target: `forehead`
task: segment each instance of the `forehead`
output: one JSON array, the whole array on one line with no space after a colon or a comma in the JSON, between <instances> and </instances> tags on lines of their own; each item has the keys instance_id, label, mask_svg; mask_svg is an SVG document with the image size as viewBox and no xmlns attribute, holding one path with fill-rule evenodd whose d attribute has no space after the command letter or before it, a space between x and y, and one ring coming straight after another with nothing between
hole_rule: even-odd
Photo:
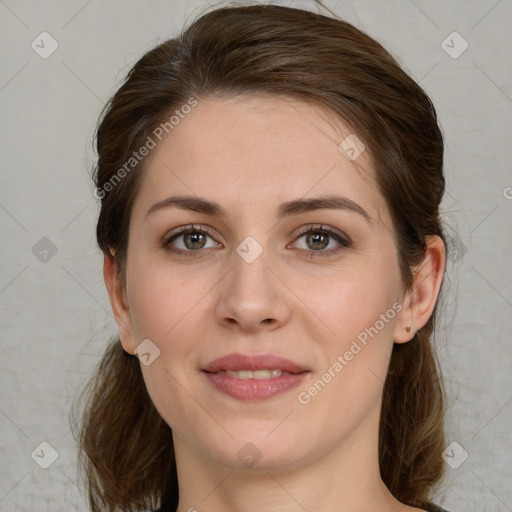
<instances>
[{"instance_id":1,"label":"forehead","mask_svg":"<svg viewBox=\"0 0 512 512\"><path fill-rule=\"evenodd\" d=\"M214 97L198 98L196 106L179 120L156 145L146 162L141 188L135 207L162 200L168 195L180 193L206 196L224 205L228 211L231 205L244 205L249 200L263 208L273 208L274 203L311 195L330 194L338 192L361 204L376 219L385 208L383 199L377 189L369 150L365 150L355 159L351 158L362 149L350 128L333 114L317 106L295 98L266 95L240 95L229 97Z\"/></svg>"}]
</instances>

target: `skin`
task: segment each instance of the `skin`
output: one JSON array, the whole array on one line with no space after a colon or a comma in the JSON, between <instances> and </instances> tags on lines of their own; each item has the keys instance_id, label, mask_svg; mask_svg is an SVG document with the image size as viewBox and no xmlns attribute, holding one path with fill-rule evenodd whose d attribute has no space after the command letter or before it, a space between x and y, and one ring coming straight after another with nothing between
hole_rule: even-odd
<instances>
[{"instance_id":1,"label":"skin","mask_svg":"<svg viewBox=\"0 0 512 512\"><path fill-rule=\"evenodd\" d=\"M405 506L393 498L381 480L378 468L378 426L382 392L393 343L407 343L431 316L440 288L445 262L444 243L437 237L430 237L423 264L416 270L413 289L403 289L387 205L375 184L369 151L365 151L352 163L337 147L351 130L319 109L299 100L254 95L237 97L199 98L199 103L151 153L131 215L125 281L118 280L112 257L105 257L104 274L124 350L132 355L141 341L149 338L161 353L149 366L141 365L148 392L161 415L172 428L180 487L179 512L192 510L225 511L378 511L389 512L420 510ZM302 386L265 401L242 402L215 391L200 370L213 359L233 352L278 355L295 361L311 370ZM355 338L397 302L402 308L334 378L306 405L299 403L297 394L309 388L348 349ZM346 197L364 209L371 219L348 209L320 209L278 219L277 210L282 202L333 194ZM225 218L174 208L162 209L146 216L152 205L172 195L197 195L217 203L227 211ZM205 246L189 257L165 249L169 235L193 222L195 228L210 227ZM343 247L331 236L328 247L318 250L299 229L320 224L350 238L352 247ZM237 254L236 247L249 235L263 248L260 256L249 264ZM262 457L253 467L246 467L236 455L250 441ZM170 245L192 253L183 235Z\"/></svg>"}]
</instances>

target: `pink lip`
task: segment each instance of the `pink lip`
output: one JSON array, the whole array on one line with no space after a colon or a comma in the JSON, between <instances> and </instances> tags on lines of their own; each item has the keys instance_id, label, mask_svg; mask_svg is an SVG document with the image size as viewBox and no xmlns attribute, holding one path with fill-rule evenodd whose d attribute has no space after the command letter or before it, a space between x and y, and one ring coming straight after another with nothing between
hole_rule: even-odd
<instances>
[{"instance_id":1,"label":"pink lip","mask_svg":"<svg viewBox=\"0 0 512 512\"><path fill-rule=\"evenodd\" d=\"M249 356L235 353L217 359L209 363L203 370L211 385L217 390L236 399L247 401L255 401L268 399L298 386L304 379L309 372L309 370L287 359L271 355L265 355ZM254 371L262 369L278 369L288 374L268 379L261 380L253 379L239 379L235 377L231 377L223 373L216 373L228 370L249 370Z\"/></svg>"},{"instance_id":2,"label":"pink lip","mask_svg":"<svg viewBox=\"0 0 512 512\"><path fill-rule=\"evenodd\" d=\"M228 370L250 370L254 371L264 369L277 369L295 374L307 371L309 370L292 361L284 358L268 354L256 355L251 356L237 353L233 353L216 359L208 364L203 368L204 371L213 373Z\"/></svg>"}]
</instances>

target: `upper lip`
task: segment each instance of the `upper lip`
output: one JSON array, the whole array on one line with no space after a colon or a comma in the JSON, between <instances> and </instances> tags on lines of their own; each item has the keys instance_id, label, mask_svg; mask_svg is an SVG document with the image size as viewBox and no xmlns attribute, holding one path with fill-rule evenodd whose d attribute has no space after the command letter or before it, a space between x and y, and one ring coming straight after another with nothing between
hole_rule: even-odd
<instances>
[{"instance_id":1,"label":"upper lip","mask_svg":"<svg viewBox=\"0 0 512 512\"><path fill-rule=\"evenodd\" d=\"M276 369L293 374L309 371L300 365L290 360L277 356L269 354L255 355L246 355L238 353L232 353L214 360L207 364L203 369L203 371L214 373L227 370L249 370L254 371L266 369Z\"/></svg>"}]
</instances>

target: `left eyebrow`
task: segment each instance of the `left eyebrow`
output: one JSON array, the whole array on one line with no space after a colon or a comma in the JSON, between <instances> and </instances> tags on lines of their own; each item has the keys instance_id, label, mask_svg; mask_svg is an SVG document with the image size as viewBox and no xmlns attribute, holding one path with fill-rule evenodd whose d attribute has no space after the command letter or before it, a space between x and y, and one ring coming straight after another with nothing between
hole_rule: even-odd
<instances>
[{"instance_id":1,"label":"left eyebrow","mask_svg":"<svg viewBox=\"0 0 512 512\"><path fill-rule=\"evenodd\" d=\"M365 218L365 220L371 224L372 220L369 214L358 204L346 197L340 196L329 195L316 198L294 200L281 204L278 211L278 216L281 218L288 216L295 215L320 209L332 209L347 210L358 214Z\"/></svg>"},{"instance_id":2,"label":"left eyebrow","mask_svg":"<svg viewBox=\"0 0 512 512\"><path fill-rule=\"evenodd\" d=\"M277 211L278 218L282 218L300 214L321 209L329 209L346 210L361 215L367 222L371 224L372 220L369 214L358 204L346 197L340 196L329 195L321 197L306 199L298 199L283 203L279 207ZM185 210L189 210L208 215L226 218L227 216L226 212L219 204L197 196L172 196L152 205L146 213L146 218L153 213L159 210L171 208L176 208Z\"/></svg>"}]
</instances>

